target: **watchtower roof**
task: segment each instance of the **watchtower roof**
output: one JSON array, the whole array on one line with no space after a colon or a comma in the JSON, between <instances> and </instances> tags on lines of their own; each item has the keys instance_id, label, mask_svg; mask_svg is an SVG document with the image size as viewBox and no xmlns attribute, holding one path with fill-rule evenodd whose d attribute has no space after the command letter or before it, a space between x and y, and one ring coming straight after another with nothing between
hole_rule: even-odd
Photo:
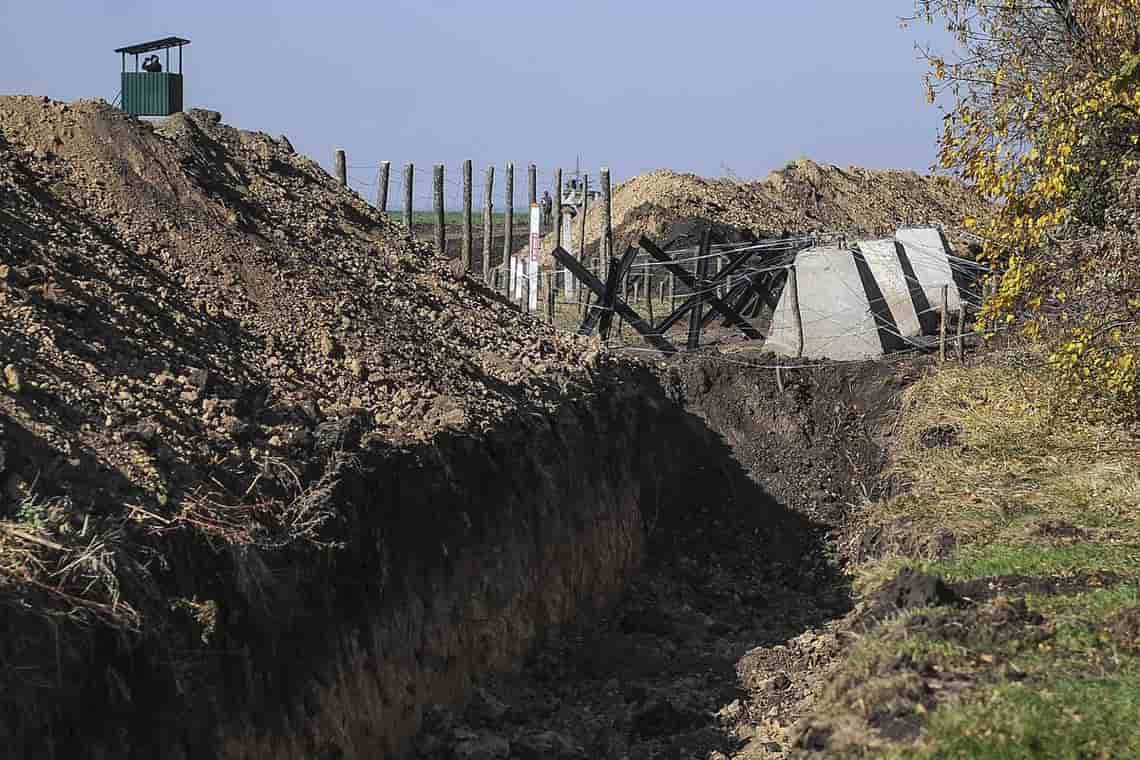
<instances>
[{"instance_id":1,"label":"watchtower roof","mask_svg":"<svg viewBox=\"0 0 1140 760\"><path fill-rule=\"evenodd\" d=\"M133 54L140 54L158 50L190 44L190 40L178 37L167 37L151 41L123 47L115 50L116 53Z\"/></svg>"}]
</instances>

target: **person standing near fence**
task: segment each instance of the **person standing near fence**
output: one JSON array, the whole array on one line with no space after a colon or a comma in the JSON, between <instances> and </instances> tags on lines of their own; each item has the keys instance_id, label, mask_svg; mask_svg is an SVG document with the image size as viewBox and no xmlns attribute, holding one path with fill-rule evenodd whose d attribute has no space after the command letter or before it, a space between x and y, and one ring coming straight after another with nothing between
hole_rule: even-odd
<instances>
[{"instance_id":1,"label":"person standing near fence","mask_svg":"<svg viewBox=\"0 0 1140 760\"><path fill-rule=\"evenodd\" d=\"M541 201L542 221L544 229L549 229L551 224L553 201L548 190L543 193Z\"/></svg>"}]
</instances>

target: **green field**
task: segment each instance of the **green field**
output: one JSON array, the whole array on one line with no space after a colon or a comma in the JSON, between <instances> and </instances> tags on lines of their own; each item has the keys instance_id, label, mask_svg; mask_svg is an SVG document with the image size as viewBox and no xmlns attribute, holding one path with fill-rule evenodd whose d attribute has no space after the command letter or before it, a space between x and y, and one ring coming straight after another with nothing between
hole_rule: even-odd
<instances>
[{"instance_id":1,"label":"green field","mask_svg":"<svg viewBox=\"0 0 1140 760\"><path fill-rule=\"evenodd\" d=\"M418 211L413 211L413 225L432 225L435 221L435 213L431 211ZM463 211L445 211L445 226L458 226L462 224L463 218ZM524 226L529 224L527 210L514 210L514 226ZM504 224L504 212L492 212L493 223L497 226ZM482 225L482 212L477 210L473 212L473 225L478 226ZM404 211L397 209L389 209L388 214L401 219Z\"/></svg>"}]
</instances>

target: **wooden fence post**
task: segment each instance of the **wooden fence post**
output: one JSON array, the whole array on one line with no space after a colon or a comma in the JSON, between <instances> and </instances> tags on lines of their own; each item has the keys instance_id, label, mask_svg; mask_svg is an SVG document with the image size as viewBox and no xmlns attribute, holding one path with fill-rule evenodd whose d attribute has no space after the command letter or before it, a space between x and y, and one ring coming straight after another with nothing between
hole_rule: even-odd
<instances>
[{"instance_id":1,"label":"wooden fence post","mask_svg":"<svg viewBox=\"0 0 1140 760\"><path fill-rule=\"evenodd\" d=\"M518 276L521 277L522 295L521 307L524 314L529 313L529 300L530 302L529 291L531 286L530 283L531 279L528 271L521 271Z\"/></svg>"},{"instance_id":2,"label":"wooden fence post","mask_svg":"<svg viewBox=\"0 0 1140 760\"><path fill-rule=\"evenodd\" d=\"M562 173L561 168L556 168L555 173L553 207L553 219L555 247L562 247Z\"/></svg>"},{"instance_id":3,"label":"wooden fence post","mask_svg":"<svg viewBox=\"0 0 1140 760\"><path fill-rule=\"evenodd\" d=\"M944 284L941 288L941 302L940 313L939 336L939 361L944 362L946 358L946 344L948 313L948 285Z\"/></svg>"},{"instance_id":4,"label":"wooden fence post","mask_svg":"<svg viewBox=\"0 0 1140 760\"><path fill-rule=\"evenodd\" d=\"M537 203L537 169L536 164L530 163L528 167L528 208Z\"/></svg>"},{"instance_id":5,"label":"wooden fence post","mask_svg":"<svg viewBox=\"0 0 1140 760\"><path fill-rule=\"evenodd\" d=\"M964 301L960 301L958 313L957 342L957 352L960 364L965 362L965 333L966 311L966 306Z\"/></svg>"},{"instance_id":6,"label":"wooden fence post","mask_svg":"<svg viewBox=\"0 0 1140 760\"><path fill-rule=\"evenodd\" d=\"M463 270L465 274L471 272L472 266L473 233L472 226L472 161L468 159L463 162L463 211L462 234L462 246L461 251Z\"/></svg>"},{"instance_id":7,"label":"wooden fence post","mask_svg":"<svg viewBox=\"0 0 1140 760\"><path fill-rule=\"evenodd\" d=\"M483 279L485 284L491 285L491 253L493 237L493 200L494 166L490 165L486 170L485 188L483 210L483 237L482 260Z\"/></svg>"},{"instance_id":8,"label":"wooden fence post","mask_svg":"<svg viewBox=\"0 0 1140 760\"><path fill-rule=\"evenodd\" d=\"M502 265L505 270L504 280L506 287L505 291L509 300L512 295L512 277L510 261L513 250L513 191L514 167L512 162L507 162L505 170L505 218L504 243Z\"/></svg>"},{"instance_id":9,"label":"wooden fence post","mask_svg":"<svg viewBox=\"0 0 1140 760\"><path fill-rule=\"evenodd\" d=\"M647 310L649 323L653 324L654 320L653 293L653 279L647 264L644 273L645 282L644 287L645 303Z\"/></svg>"},{"instance_id":10,"label":"wooden fence post","mask_svg":"<svg viewBox=\"0 0 1140 760\"><path fill-rule=\"evenodd\" d=\"M600 169L600 175L602 202L602 235L604 260L607 267L613 256L613 248L611 194L610 172L607 166Z\"/></svg>"},{"instance_id":11,"label":"wooden fence post","mask_svg":"<svg viewBox=\"0 0 1140 760\"><path fill-rule=\"evenodd\" d=\"M379 211L386 212L388 200L390 171L390 161L381 161L378 180L378 186L377 207Z\"/></svg>"},{"instance_id":12,"label":"wooden fence post","mask_svg":"<svg viewBox=\"0 0 1140 760\"><path fill-rule=\"evenodd\" d=\"M435 241L440 254L446 254L446 242L444 196L444 164L438 164L434 166L433 186L435 221Z\"/></svg>"},{"instance_id":13,"label":"wooden fence post","mask_svg":"<svg viewBox=\"0 0 1140 760\"><path fill-rule=\"evenodd\" d=\"M690 312L690 319L687 346L688 350L694 350L698 348L703 314L703 309L709 278L709 252L711 248L711 228L705 228L698 254L695 283L696 287L696 304Z\"/></svg>"},{"instance_id":14,"label":"wooden fence post","mask_svg":"<svg viewBox=\"0 0 1140 760\"><path fill-rule=\"evenodd\" d=\"M548 323L553 326L555 322L556 289L555 287L555 273L553 270L548 274L547 281L547 309Z\"/></svg>"},{"instance_id":15,"label":"wooden fence post","mask_svg":"<svg viewBox=\"0 0 1140 760\"><path fill-rule=\"evenodd\" d=\"M410 162L405 166L404 175L404 222L410 233L413 226L413 202L414 164Z\"/></svg>"},{"instance_id":16,"label":"wooden fence post","mask_svg":"<svg viewBox=\"0 0 1140 760\"><path fill-rule=\"evenodd\" d=\"M580 210L579 231L579 254L578 259L581 264L588 267L586 248L586 219L588 207L589 188L588 175L582 175L582 198ZM579 317L583 316L586 304L589 299L589 289L582 287L578 287Z\"/></svg>"},{"instance_id":17,"label":"wooden fence post","mask_svg":"<svg viewBox=\"0 0 1140 760\"><path fill-rule=\"evenodd\" d=\"M344 149L337 148L335 152L335 164L336 174L338 181L341 186L347 186L347 174L346 155Z\"/></svg>"}]
</instances>

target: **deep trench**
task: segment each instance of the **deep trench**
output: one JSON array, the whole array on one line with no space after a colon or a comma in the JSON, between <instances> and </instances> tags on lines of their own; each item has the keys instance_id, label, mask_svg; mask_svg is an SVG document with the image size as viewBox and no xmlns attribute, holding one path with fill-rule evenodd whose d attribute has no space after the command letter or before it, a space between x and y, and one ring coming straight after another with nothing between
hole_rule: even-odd
<instances>
[{"instance_id":1,"label":"deep trench","mask_svg":"<svg viewBox=\"0 0 1140 760\"><path fill-rule=\"evenodd\" d=\"M895 366L826 366L792 375L783 393L777 391L771 371L736 367L705 360L677 366L670 375L671 395L687 422L704 433L705 447L688 453L683 487L667 510L643 504L647 554L614 605L544 633L522 661L502 672L481 674L466 701L428 707L410 756L420 758L702 758L779 756L790 748L751 726L791 725L804 707L800 698L812 686L791 682L801 676L784 653L789 643L844 615L851 607L851 594L835 544L853 510L876 491L883 462L883 442L898 390L910 381L912 368Z\"/></svg>"},{"instance_id":2,"label":"deep trench","mask_svg":"<svg viewBox=\"0 0 1140 760\"><path fill-rule=\"evenodd\" d=\"M584 394L565 400L554 415L522 415L482 434L456 433L404 448L365 446L346 431L329 444L349 449L357 463L338 485L344 548L319 554L232 552L192 543L170 554L169 576L218 601L217 633L207 641L197 627L173 623L159 636L136 640L94 632L84 646L52 651L49 630L40 638L55 677L24 700L6 703L3 743L11 757L311 759L749 757L762 737L748 727L796 718L800 690L793 670L781 671L782 648L847 611L850 597L834 546L854 506L876 493L894 397L918 370L910 364L825 365L786 372L781 393L770 370L690 357L671 367L652 370L615 361Z\"/></svg>"}]
</instances>

